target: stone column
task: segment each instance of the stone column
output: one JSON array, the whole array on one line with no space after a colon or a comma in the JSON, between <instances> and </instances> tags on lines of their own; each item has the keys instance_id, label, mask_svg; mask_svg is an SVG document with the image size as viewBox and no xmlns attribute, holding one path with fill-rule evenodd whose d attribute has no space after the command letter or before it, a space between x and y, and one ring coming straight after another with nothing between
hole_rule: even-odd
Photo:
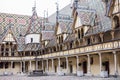
<instances>
[{"instance_id":1,"label":"stone column","mask_svg":"<svg viewBox=\"0 0 120 80\"><path fill-rule=\"evenodd\" d=\"M60 58L58 58L58 71L62 71L60 69Z\"/></svg>"},{"instance_id":2,"label":"stone column","mask_svg":"<svg viewBox=\"0 0 120 80\"><path fill-rule=\"evenodd\" d=\"M52 59L51 58L52 62L52 72L54 72L54 60Z\"/></svg>"},{"instance_id":3,"label":"stone column","mask_svg":"<svg viewBox=\"0 0 120 80\"><path fill-rule=\"evenodd\" d=\"M87 71L88 76L91 76L91 70L90 59L90 55L89 54L87 55L88 59L88 73Z\"/></svg>"},{"instance_id":4,"label":"stone column","mask_svg":"<svg viewBox=\"0 0 120 80\"><path fill-rule=\"evenodd\" d=\"M113 52L114 56L114 62L115 70L114 68L115 72L114 75L117 76L118 75L117 64L117 55L115 51Z\"/></svg>"},{"instance_id":5,"label":"stone column","mask_svg":"<svg viewBox=\"0 0 120 80\"><path fill-rule=\"evenodd\" d=\"M76 56L77 64L77 71L79 71L79 64L78 66L79 62L79 56Z\"/></svg>"},{"instance_id":6,"label":"stone column","mask_svg":"<svg viewBox=\"0 0 120 80\"><path fill-rule=\"evenodd\" d=\"M44 68L43 59L42 62L42 71Z\"/></svg>"},{"instance_id":7,"label":"stone column","mask_svg":"<svg viewBox=\"0 0 120 80\"><path fill-rule=\"evenodd\" d=\"M36 66L35 67L37 71L38 69L38 61L36 59L35 63L36 61Z\"/></svg>"},{"instance_id":8,"label":"stone column","mask_svg":"<svg viewBox=\"0 0 120 80\"><path fill-rule=\"evenodd\" d=\"M68 57L66 57L66 65L67 73L69 73L68 70L69 72L68 67L69 67L68 64Z\"/></svg>"},{"instance_id":9,"label":"stone column","mask_svg":"<svg viewBox=\"0 0 120 80\"><path fill-rule=\"evenodd\" d=\"M46 61L46 70L48 73L48 58Z\"/></svg>"},{"instance_id":10,"label":"stone column","mask_svg":"<svg viewBox=\"0 0 120 80\"><path fill-rule=\"evenodd\" d=\"M23 71L25 74L25 61L23 61Z\"/></svg>"},{"instance_id":11,"label":"stone column","mask_svg":"<svg viewBox=\"0 0 120 80\"><path fill-rule=\"evenodd\" d=\"M21 66L21 74L22 72L22 61L20 62Z\"/></svg>"},{"instance_id":12,"label":"stone column","mask_svg":"<svg viewBox=\"0 0 120 80\"><path fill-rule=\"evenodd\" d=\"M30 69L29 67L30 71L29 69L30 73L32 70L31 63L31 59L29 62Z\"/></svg>"},{"instance_id":13,"label":"stone column","mask_svg":"<svg viewBox=\"0 0 120 80\"><path fill-rule=\"evenodd\" d=\"M102 68L102 60L101 53L98 53L99 57L99 61L100 69L99 68L101 74Z\"/></svg>"}]
</instances>

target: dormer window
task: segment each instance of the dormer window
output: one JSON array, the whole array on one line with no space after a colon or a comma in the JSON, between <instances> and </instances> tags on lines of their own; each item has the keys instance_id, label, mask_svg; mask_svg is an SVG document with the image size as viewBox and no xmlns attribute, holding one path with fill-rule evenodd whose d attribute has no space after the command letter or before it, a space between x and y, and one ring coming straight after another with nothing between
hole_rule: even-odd
<instances>
[{"instance_id":1,"label":"dormer window","mask_svg":"<svg viewBox=\"0 0 120 80\"><path fill-rule=\"evenodd\" d=\"M119 23L119 17L117 16L116 15L113 19L114 23L113 21L114 27L115 29L119 28L120 24Z\"/></svg>"},{"instance_id":2,"label":"dormer window","mask_svg":"<svg viewBox=\"0 0 120 80\"><path fill-rule=\"evenodd\" d=\"M33 38L31 38L31 44L33 42Z\"/></svg>"}]
</instances>

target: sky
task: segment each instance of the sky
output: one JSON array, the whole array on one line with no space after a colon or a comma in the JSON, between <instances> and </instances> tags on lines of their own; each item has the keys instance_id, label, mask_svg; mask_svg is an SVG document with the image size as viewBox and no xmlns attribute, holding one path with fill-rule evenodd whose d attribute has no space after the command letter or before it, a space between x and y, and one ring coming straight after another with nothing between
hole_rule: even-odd
<instances>
[{"instance_id":1,"label":"sky","mask_svg":"<svg viewBox=\"0 0 120 80\"><path fill-rule=\"evenodd\" d=\"M13 14L28 15L32 15L32 6L33 8L35 1L36 3L36 9L38 16L43 17L44 16L44 12L45 10L48 11L48 16L49 16L55 12L56 12L56 4L54 4L58 1L59 5L59 9L61 9L65 7L67 5L71 3L71 0L4 0L0 0L0 13L9 13Z\"/></svg>"}]
</instances>

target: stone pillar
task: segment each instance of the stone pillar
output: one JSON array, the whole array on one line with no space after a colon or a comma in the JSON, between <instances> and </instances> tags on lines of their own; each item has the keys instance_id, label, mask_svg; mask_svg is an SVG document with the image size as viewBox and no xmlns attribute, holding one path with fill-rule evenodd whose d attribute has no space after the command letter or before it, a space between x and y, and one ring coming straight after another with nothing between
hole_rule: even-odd
<instances>
[{"instance_id":1,"label":"stone pillar","mask_svg":"<svg viewBox=\"0 0 120 80\"><path fill-rule=\"evenodd\" d=\"M58 58L58 71L62 71L60 69L60 58Z\"/></svg>"},{"instance_id":2,"label":"stone pillar","mask_svg":"<svg viewBox=\"0 0 120 80\"><path fill-rule=\"evenodd\" d=\"M20 62L21 66L21 74L22 72L22 61Z\"/></svg>"},{"instance_id":3,"label":"stone pillar","mask_svg":"<svg viewBox=\"0 0 120 80\"><path fill-rule=\"evenodd\" d=\"M90 55L88 53L87 58L88 56L88 62L87 60L88 64L88 70L87 75L90 76L91 76L91 70L90 59Z\"/></svg>"},{"instance_id":4,"label":"stone pillar","mask_svg":"<svg viewBox=\"0 0 120 80\"><path fill-rule=\"evenodd\" d=\"M42 71L44 68L43 59L42 62Z\"/></svg>"},{"instance_id":5,"label":"stone pillar","mask_svg":"<svg viewBox=\"0 0 120 80\"><path fill-rule=\"evenodd\" d=\"M115 51L113 52L114 56L114 62L115 70L114 68L115 72L114 75L117 76L118 75L117 64L117 56Z\"/></svg>"},{"instance_id":6,"label":"stone pillar","mask_svg":"<svg viewBox=\"0 0 120 80\"><path fill-rule=\"evenodd\" d=\"M51 58L52 62L52 72L54 72L54 60L52 59Z\"/></svg>"},{"instance_id":7,"label":"stone pillar","mask_svg":"<svg viewBox=\"0 0 120 80\"><path fill-rule=\"evenodd\" d=\"M46 70L48 73L48 58L46 61Z\"/></svg>"},{"instance_id":8,"label":"stone pillar","mask_svg":"<svg viewBox=\"0 0 120 80\"><path fill-rule=\"evenodd\" d=\"M35 67L37 71L38 69L38 61L36 59L35 63L36 61L36 66Z\"/></svg>"},{"instance_id":9,"label":"stone pillar","mask_svg":"<svg viewBox=\"0 0 120 80\"><path fill-rule=\"evenodd\" d=\"M99 57L99 62L100 70L99 68L101 74L102 68L102 60L101 53L98 53Z\"/></svg>"},{"instance_id":10,"label":"stone pillar","mask_svg":"<svg viewBox=\"0 0 120 80\"><path fill-rule=\"evenodd\" d=\"M68 57L66 57L66 67L67 71L65 72L69 73L68 70L69 72L68 67L69 67L68 64Z\"/></svg>"},{"instance_id":11,"label":"stone pillar","mask_svg":"<svg viewBox=\"0 0 120 80\"><path fill-rule=\"evenodd\" d=\"M79 71L79 64L78 66L79 62L79 56L76 56L77 64L77 71Z\"/></svg>"},{"instance_id":12,"label":"stone pillar","mask_svg":"<svg viewBox=\"0 0 120 80\"><path fill-rule=\"evenodd\" d=\"M31 63L31 59L29 62L30 69L29 67L30 71L29 69L30 73L32 70Z\"/></svg>"},{"instance_id":13,"label":"stone pillar","mask_svg":"<svg viewBox=\"0 0 120 80\"><path fill-rule=\"evenodd\" d=\"M25 74L25 61L23 61L23 71Z\"/></svg>"}]
</instances>

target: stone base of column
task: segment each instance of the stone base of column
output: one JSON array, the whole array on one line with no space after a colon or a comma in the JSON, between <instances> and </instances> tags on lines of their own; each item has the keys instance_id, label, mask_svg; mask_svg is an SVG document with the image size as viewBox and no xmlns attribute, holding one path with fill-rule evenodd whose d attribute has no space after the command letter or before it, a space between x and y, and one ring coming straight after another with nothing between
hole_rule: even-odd
<instances>
[{"instance_id":1,"label":"stone base of column","mask_svg":"<svg viewBox=\"0 0 120 80\"><path fill-rule=\"evenodd\" d=\"M108 76L108 72L106 71L101 71L100 73L100 77L107 78Z\"/></svg>"},{"instance_id":2,"label":"stone base of column","mask_svg":"<svg viewBox=\"0 0 120 80\"><path fill-rule=\"evenodd\" d=\"M57 72L59 76L64 76L66 74L62 71L59 71Z\"/></svg>"},{"instance_id":3,"label":"stone base of column","mask_svg":"<svg viewBox=\"0 0 120 80\"><path fill-rule=\"evenodd\" d=\"M117 70L114 74L114 78L115 76L117 79L118 75L118 73Z\"/></svg>"},{"instance_id":4,"label":"stone base of column","mask_svg":"<svg viewBox=\"0 0 120 80\"><path fill-rule=\"evenodd\" d=\"M91 72L87 72L89 73L85 74L85 76L92 76Z\"/></svg>"},{"instance_id":5,"label":"stone base of column","mask_svg":"<svg viewBox=\"0 0 120 80\"><path fill-rule=\"evenodd\" d=\"M82 77L83 75L83 71L77 71L77 76Z\"/></svg>"}]
</instances>

